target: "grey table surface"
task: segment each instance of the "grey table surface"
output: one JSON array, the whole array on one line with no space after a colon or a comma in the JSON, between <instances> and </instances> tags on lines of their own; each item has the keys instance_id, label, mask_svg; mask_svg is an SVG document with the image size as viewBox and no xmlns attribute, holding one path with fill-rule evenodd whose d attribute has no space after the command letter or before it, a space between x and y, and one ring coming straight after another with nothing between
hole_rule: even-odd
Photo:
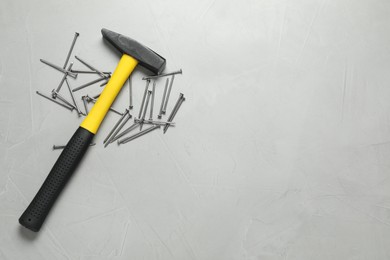
<instances>
[{"instance_id":1,"label":"grey table surface","mask_svg":"<svg viewBox=\"0 0 390 260\"><path fill-rule=\"evenodd\" d=\"M1 0L0 8L0 259L267 259L390 259L390 87L390 2L386 0L263 0L227 1L215 0L181 1L95 1ZM165 134L157 131L125 145L103 148L102 141L118 118L116 114L109 113L95 139L97 145L90 149L39 233L30 232L18 225L18 219L41 185L60 153L52 150L52 144L65 144L83 119L36 95L36 89L48 94L58 83L63 75L38 61L40 57L62 66L75 32L80 32L71 60L75 69L85 69L73 56L78 55L103 70L113 71L120 57L101 38L100 28L107 28L136 39L167 58L167 72L182 68L183 74L175 78L168 112L181 91L187 97L175 120L177 124ZM144 87L143 77L148 72L138 69L133 74L134 106L133 116L137 114ZM128 106L128 90L125 86L113 106L121 111ZM94 76L81 75L75 80L69 79L73 87L89 81ZM101 87L93 86L77 94L79 100L81 93L97 94ZM157 101L161 98L164 80L157 81Z\"/></svg>"}]
</instances>

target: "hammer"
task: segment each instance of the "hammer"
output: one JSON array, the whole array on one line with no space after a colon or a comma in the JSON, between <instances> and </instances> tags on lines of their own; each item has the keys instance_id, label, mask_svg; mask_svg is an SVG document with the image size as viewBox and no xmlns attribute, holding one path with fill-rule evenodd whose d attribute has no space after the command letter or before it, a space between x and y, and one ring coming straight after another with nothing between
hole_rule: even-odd
<instances>
[{"instance_id":1,"label":"hammer","mask_svg":"<svg viewBox=\"0 0 390 260\"><path fill-rule=\"evenodd\" d=\"M23 226L35 232L39 231L50 210L63 189L82 159L106 114L126 81L138 63L155 74L159 74L164 70L166 63L165 59L150 49L130 38L106 29L102 29L101 32L104 38L123 54L118 64L107 85L89 113L69 141L54 165L38 192L33 199L30 204L19 219L19 223Z\"/></svg>"}]
</instances>

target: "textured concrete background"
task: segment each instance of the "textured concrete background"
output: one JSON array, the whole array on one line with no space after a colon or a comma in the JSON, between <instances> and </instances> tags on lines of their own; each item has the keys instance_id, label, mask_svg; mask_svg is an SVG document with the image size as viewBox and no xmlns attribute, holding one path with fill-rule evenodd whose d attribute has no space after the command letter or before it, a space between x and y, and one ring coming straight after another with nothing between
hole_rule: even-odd
<instances>
[{"instance_id":1,"label":"textured concrete background","mask_svg":"<svg viewBox=\"0 0 390 260\"><path fill-rule=\"evenodd\" d=\"M251 259L390 259L390 72L390 2L386 0L270 0L236 1L208 0L186 1L97 1L1 0L0 8L0 259ZM170 109L181 91L187 98L176 118L177 126L164 135L159 130L124 146L103 148L102 141L118 117L114 114L109 114L96 138L97 146L91 148L39 233L35 234L19 226L18 219L41 185L60 153L51 149L53 144L65 144L81 121L76 115L36 95L36 89L47 93L57 85L62 75L38 61L42 58L62 65L76 30L80 35L74 53L104 70L114 70L119 56L103 42L100 31L103 27L128 35L157 51L167 59L167 72L182 68L184 73L175 80ZM136 116L144 85L141 79L145 72L139 70L133 75ZM113 106L122 111L128 104L128 91L126 87ZM89 80L86 75L70 81L73 87ZM93 95L100 89L96 86L85 91ZM158 81L157 91L161 94L164 81ZM73 58L77 70L84 67Z\"/></svg>"}]
</instances>

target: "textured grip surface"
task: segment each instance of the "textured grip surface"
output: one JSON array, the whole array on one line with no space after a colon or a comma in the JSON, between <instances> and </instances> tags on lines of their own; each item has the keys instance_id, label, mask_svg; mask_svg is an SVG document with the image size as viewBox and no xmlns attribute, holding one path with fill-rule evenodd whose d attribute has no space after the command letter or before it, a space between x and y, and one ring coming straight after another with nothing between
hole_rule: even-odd
<instances>
[{"instance_id":1,"label":"textured grip surface","mask_svg":"<svg viewBox=\"0 0 390 260\"><path fill-rule=\"evenodd\" d=\"M81 127L79 127L64 149L44 182L36 195L28 207L19 219L19 223L25 227L33 231L38 232L50 210L63 188L70 178L89 146L93 138L94 134Z\"/></svg>"}]
</instances>

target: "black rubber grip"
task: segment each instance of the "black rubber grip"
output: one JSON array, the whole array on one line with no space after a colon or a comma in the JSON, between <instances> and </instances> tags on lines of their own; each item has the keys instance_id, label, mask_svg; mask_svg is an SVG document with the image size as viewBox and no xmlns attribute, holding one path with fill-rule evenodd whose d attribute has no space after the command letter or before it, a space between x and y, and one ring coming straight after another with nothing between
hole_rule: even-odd
<instances>
[{"instance_id":1,"label":"black rubber grip","mask_svg":"<svg viewBox=\"0 0 390 260\"><path fill-rule=\"evenodd\" d=\"M25 227L33 231L38 232L60 193L72 175L88 148L94 136L94 134L83 128L79 127L66 146L57 160L49 174L36 195L25 211L19 219L19 223Z\"/></svg>"}]
</instances>

